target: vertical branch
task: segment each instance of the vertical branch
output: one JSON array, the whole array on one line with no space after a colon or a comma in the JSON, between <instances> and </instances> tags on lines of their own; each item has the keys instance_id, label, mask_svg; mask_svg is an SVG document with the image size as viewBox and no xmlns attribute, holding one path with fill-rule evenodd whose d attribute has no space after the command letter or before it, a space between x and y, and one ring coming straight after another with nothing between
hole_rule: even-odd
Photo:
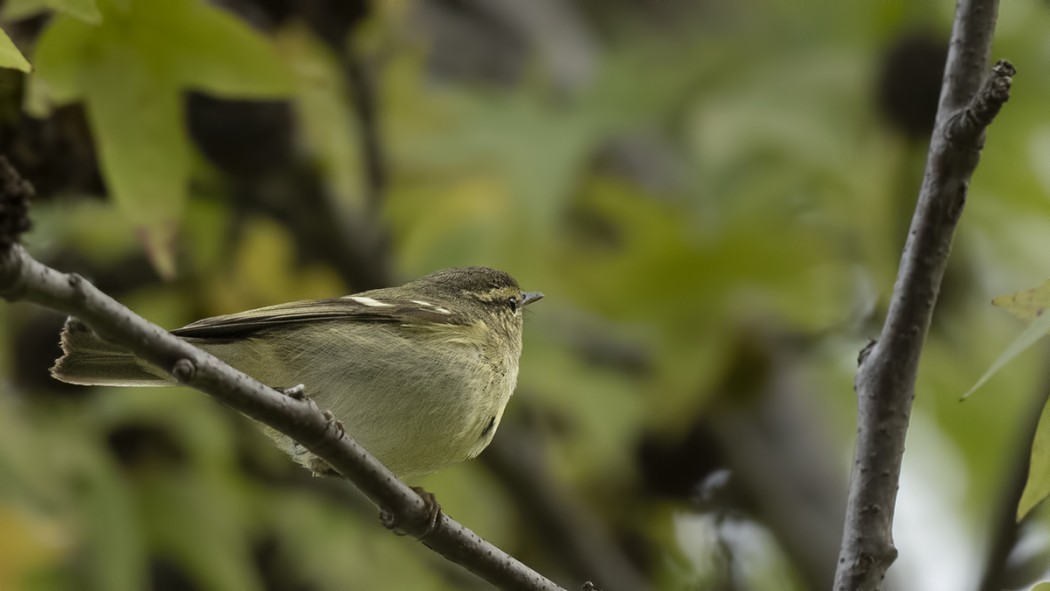
<instances>
[{"instance_id":1,"label":"vertical branch","mask_svg":"<svg viewBox=\"0 0 1050 591\"><path fill-rule=\"evenodd\" d=\"M931 140L923 181L880 340L862 353L855 384L858 400L858 431L841 548L835 580L836 591L877 589L897 554L892 537L893 518L905 441L913 399L918 363L950 251L953 234L965 202L969 182L978 162L985 130L1008 98L1014 70L1010 63L1000 62L981 86L996 21L998 0L960 0L957 9L936 124Z\"/></svg>"}]
</instances>

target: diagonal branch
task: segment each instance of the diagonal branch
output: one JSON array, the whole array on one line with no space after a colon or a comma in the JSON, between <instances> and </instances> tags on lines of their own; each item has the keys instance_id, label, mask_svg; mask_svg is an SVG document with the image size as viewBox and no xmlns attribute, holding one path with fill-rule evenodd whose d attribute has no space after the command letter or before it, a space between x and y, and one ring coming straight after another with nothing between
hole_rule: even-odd
<instances>
[{"instance_id":1,"label":"diagonal branch","mask_svg":"<svg viewBox=\"0 0 1050 591\"><path fill-rule=\"evenodd\" d=\"M842 542L835 582L836 591L877 589L897 554L892 537L893 516L920 355L947 262L953 234L965 202L969 182L978 162L985 129L1008 98L1014 68L1006 62L998 63L982 86L997 14L998 0L959 0L935 128L931 139L926 170L884 326L879 340L862 357L855 383L858 400L858 431Z\"/></svg>"},{"instance_id":2,"label":"diagonal branch","mask_svg":"<svg viewBox=\"0 0 1050 591\"><path fill-rule=\"evenodd\" d=\"M78 317L105 339L131 350L139 357L168 371L178 382L207 393L228 406L293 438L355 483L374 503L396 516L399 527L421 539L426 545L502 589L557 591L561 588L443 514L434 530L426 533L429 517L423 500L352 439L343 434L310 400L283 395L139 317L76 274L63 274L33 259L16 241L27 226L24 207L19 205L29 194L0 156L0 296L10 301L27 301Z\"/></svg>"}]
</instances>

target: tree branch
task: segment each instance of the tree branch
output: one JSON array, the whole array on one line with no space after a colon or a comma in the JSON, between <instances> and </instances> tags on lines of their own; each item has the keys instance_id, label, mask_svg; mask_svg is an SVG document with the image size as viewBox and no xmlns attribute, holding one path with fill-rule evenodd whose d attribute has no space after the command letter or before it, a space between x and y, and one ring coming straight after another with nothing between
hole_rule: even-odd
<instances>
[{"instance_id":1,"label":"tree branch","mask_svg":"<svg viewBox=\"0 0 1050 591\"><path fill-rule=\"evenodd\" d=\"M28 196L27 188L0 157L0 296L9 301L23 300L76 316L107 340L134 352L141 358L168 371L179 383L203 391L230 407L293 438L357 485L374 503L395 515L400 528L421 539L426 545L502 589L557 591L561 588L443 514L435 528L427 534L428 512L422 499L326 417L312 401L285 396L141 318L75 274L63 274L36 261L17 242L20 234L28 227L24 208L18 205Z\"/></svg>"},{"instance_id":2,"label":"tree branch","mask_svg":"<svg viewBox=\"0 0 1050 591\"><path fill-rule=\"evenodd\" d=\"M881 336L861 362L855 382L858 399L858 431L842 542L835 580L836 591L877 589L897 554L892 538L893 515L919 359L947 261L954 231L964 205L969 181L977 165L986 127L1008 97L1014 68L1004 61L996 65L989 80L981 87L996 19L998 0L960 0L957 9L936 124L931 140L923 182Z\"/></svg>"}]
</instances>

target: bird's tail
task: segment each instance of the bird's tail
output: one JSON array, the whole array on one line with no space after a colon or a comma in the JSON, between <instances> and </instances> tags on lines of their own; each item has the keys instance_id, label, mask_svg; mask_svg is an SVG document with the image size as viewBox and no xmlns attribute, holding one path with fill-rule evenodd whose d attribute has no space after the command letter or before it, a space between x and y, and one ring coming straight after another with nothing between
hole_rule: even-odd
<instances>
[{"instance_id":1,"label":"bird's tail","mask_svg":"<svg viewBox=\"0 0 1050 591\"><path fill-rule=\"evenodd\" d=\"M164 373L137 358L123 349L104 340L97 335L85 324L71 317L66 322L61 335L61 346L64 353L51 368L50 373L54 378L67 383L82 385L128 386L156 386L171 385L171 380L164 377Z\"/></svg>"}]
</instances>

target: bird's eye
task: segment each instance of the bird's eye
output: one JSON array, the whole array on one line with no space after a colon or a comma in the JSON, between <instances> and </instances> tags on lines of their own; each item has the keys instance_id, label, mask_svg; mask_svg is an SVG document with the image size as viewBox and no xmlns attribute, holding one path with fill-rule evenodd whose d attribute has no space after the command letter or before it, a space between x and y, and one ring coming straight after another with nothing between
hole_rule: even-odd
<instances>
[{"instance_id":1,"label":"bird's eye","mask_svg":"<svg viewBox=\"0 0 1050 591\"><path fill-rule=\"evenodd\" d=\"M508 303L512 312L516 312L518 308L519 302L517 296L513 296L508 299Z\"/></svg>"}]
</instances>

